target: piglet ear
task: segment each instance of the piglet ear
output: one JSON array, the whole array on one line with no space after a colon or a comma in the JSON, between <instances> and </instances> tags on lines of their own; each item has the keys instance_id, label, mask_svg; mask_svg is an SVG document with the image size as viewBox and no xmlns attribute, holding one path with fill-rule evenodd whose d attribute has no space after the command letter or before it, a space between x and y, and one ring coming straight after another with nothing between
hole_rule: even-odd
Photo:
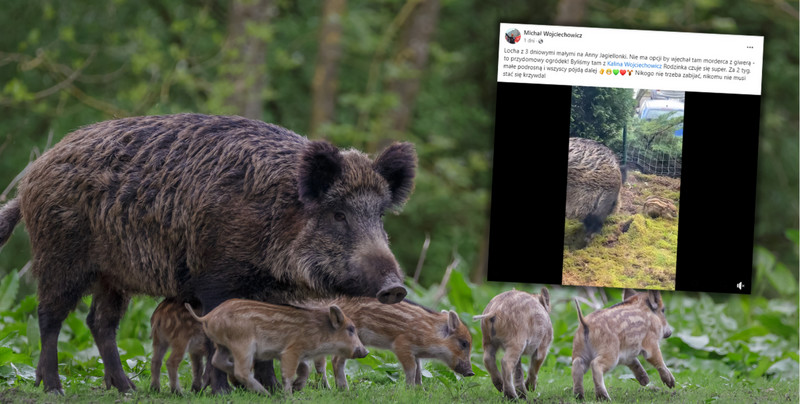
<instances>
[{"instance_id":1,"label":"piglet ear","mask_svg":"<svg viewBox=\"0 0 800 404\"><path fill-rule=\"evenodd\" d=\"M623 291L623 300L627 300L630 297L638 293L635 290L627 288L626 287Z\"/></svg>"},{"instance_id":2,"label":"piglet ear","mask_svg":"<svg viewBox=\"0 0 800 404\"><path fill-rule=\"evenodd\" d=\"M373 169L386 179L389 184L393 206L398 207L404 204L413 188L413 180L415 176L415 170L417 162L417 156L413 144L406 142L401 143L394 143L387 147L373 162Z\"/></svg>"},{"instance_id":3,"label":"piglet ear","mask_svg":"<svg viewBox=\"0 0 800 404\"><path fill-rule=\"evenodd\" d=\"M338 148L327 142L321 141L315 141L310 143L302 153L300 159L298 173L298 192L300 201L306 204L312 204L316 202L327 192L334 182L342 173L343 159Z\"/></svg>"},{"instance_id":4,"label":"piglet ear","mask_svg":"<svg viewBox=\"0 0 800 404\"><path fill-rule=\"evenodd\" d=\"M661 296L659 291L654 291L650 290L652 291L648 291L647 304L650 309L655 312L659 309L661 302Z\"/></svg>"},{"instance_id":5,"label":"piglet ear","mask_svg":"<svg viewBox=\"0 0 800 404\"><path fill-rule=\"evenodd\" d=\"M551 312L550 301L550 296L549 292L547 288L543 287L541 290L540 295L540 301L543 306L546 310L547 312Z\"/></svg>"},{"instance_id":6,"label":"piglet ear","mask_svg":"<svg viewBox=\"0 0 800 404\"><path fill-rule=\"evenodd\" d=\"M460 324L460 318L459 318L457 313L451 310L448 313L448 327L450 331L451 334L455 332L458 328Z\"/></svg>"},{"instance_id":7,"label":"piglet ear","mask_svg":"<svg viewBox=\"0 0 800 404\"><path fill-rule=\"evenodd\" d=\"M329 312L331 324L335 330L340 328L344 324L345 320L344 315L342 311L339 307L335 305L331 305L329 309L330 309L330 314Z\"/></svg>"}]
</instances>

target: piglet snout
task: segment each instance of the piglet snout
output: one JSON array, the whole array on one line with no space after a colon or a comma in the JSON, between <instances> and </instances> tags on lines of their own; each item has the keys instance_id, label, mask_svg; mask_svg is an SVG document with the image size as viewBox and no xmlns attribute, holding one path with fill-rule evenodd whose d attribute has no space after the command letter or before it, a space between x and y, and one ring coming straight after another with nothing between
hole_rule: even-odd
<instances>
[{"instance_id":1,"label":"piglet snout","mask_svg":"<svg viewBox=\"0 0 800 404\"><path fill-rule=\"evenodd\" d=\"M352 355L353 358L363 358L367 356L369 352L365 347L361 346L360 347L356 347Z\"/></svg>"}]
</instances>

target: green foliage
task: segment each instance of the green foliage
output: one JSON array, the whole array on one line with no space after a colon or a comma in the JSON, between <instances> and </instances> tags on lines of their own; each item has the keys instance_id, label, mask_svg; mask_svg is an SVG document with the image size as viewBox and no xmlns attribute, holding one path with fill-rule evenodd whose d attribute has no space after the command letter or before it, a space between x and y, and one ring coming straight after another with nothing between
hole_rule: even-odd
<instances>
[{"instance_id":1,"label":"green foliage","mask_svg":"<svg viewBox=\"0 0 800 404\"><path fill-rule=\"evenodd\" d=\"M629 122L634 110L635 102L632 89L591 87L581 87L575 86L572 91L572 102L570 118L570 136L594 139L606 144L606 140L620 135L625 125Z\"/></svg>"},{"instance_id":2,"label":"green foliage","mask_svg":"<svg viewBox=\"0 0 800 404\"><path fill-rule=\"evenodd\" d=\"M680 157L682 153L682 145L683 137L679 137L674 135L675 130L683 123L683 116L675 116L675 112L661 115L656 118L651 120L636 119L631 119L629 130L629 141L631 145L637 147L642 150L660 151L675 157ZM618 141L621 144L621 135Z\"/></svg>"}]
</instances>

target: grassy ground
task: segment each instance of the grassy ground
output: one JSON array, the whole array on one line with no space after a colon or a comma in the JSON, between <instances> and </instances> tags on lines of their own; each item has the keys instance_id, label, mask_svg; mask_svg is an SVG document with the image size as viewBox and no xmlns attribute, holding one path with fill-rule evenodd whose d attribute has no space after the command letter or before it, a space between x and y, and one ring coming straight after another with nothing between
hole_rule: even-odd
<instances>
[{"instance_id":1,"label":"grassy ground","mask_svg":"<svg viewBox=\"0 0 800 404\"><path fill-rule=\"evenodd\" d=\"M205 392L200 394L188 393L179 396L166 392L155 393L148 390L149 380L145 378L137 381L138 391L124 394L101 387L99 381L82 385L76 383L66 388L66 394L62 397L48 395L29 384L0 391L0 403L32 403L51 402L56 403L129 402L176 403L190 402L205 403L294 402L329 403L391 403L458 402L498 403L507 402L492 385L488 377L465 378L448 384L430 377L423 379L423 388L407 388L401 379L397 382L377 383L370 380L357 378L352 381L350 391L326 390L310 386L290 397L281 394L265 397L237 389L225 396L218 396ZM652 382L643 388L636 382L627 368L619 367L605 376L605 383L613 401L623 403L711 403L798 403L797 380L776 382L763 378L752 380L733 380L704 372L687 372L676 374L677 384L675 389L668 389L661 383L655 370L645 365ZM540 374L537 390L529 395L526 401L534 403L567 403L578 402L572 396L572 383L569 371L543 368ZM587 393L586 403L594 402L591 374L585 376L584 387ZM189 386L188 374L183 373L183 386Z\"/></svg>"},{"instance_id":2,"label":"grassy ground","mask_svg":"<svg viewBox=\"0 0 800 404\"><path fill-rule=\"evenodd\" d=\"M618 213L608 217L600 234L595 235L587 246L579 248L584 237L583 225L578 220L565 220L565 245L563 265L563 284L568 285L674 290L676 269L678 220L670 218L651 218L640 213L646 197L656 196L670 200L678 207L680 180L646 174L631 171L621 192Z\"/></svg>"}]
</instances>

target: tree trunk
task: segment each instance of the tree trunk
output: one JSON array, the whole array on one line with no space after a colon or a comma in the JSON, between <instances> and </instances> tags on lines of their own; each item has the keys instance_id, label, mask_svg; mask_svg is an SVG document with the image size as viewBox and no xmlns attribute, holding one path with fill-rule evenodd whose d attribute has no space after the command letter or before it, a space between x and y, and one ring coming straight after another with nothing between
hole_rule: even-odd
<instances>
[{"instance_id":1,"label":"tree trunk","mask_svg":"<svg viewBox=\"0 0 800 404\"><path fill-rule=\"evenodd\" d=\"M397 52L394 63L400 67L401 75L390 79L388 83L388 90L397 94L400 103L391 113L391 129L398 132L404 132L408 128L413 110L414 102L419 90L421 76L427 63L429 52L429 46L437 25L440 6L439 0L424 0L415 7L402 29L398 43Z\"/></svg>"},{"instance_id":2,"label":"tree trunk","mask_svg":"<svg viewBox=\"0 0 800 404\"><path fill-rule=\"evenodd\" d=\"M317 138L320 134L319 130L320 126L332 121L335 109L338 84L339 63L342 52L342 46L341 42L344 13L346 9L346 0L329 0L324 2L319 38L319 49L312 84L312 104L310 133Z\"/></svg>"},{"instance_id":3,"label":"tree trunk","mask_svg":"<svg viewBox=\"0 0 800 404\"><path fill-rule=\"evenodd\" d=\"M263 27L267 26L271 17L276 13L276 9L271 0L231 0L228 22L228 33L225 56L226 70L226 78L231 84L231 91L227 98L227 102L239 115L253 119L262 119L264 91L267 85L266 64L266 51L269 35L265 34Z\"/></svg>"}]
</instances>

